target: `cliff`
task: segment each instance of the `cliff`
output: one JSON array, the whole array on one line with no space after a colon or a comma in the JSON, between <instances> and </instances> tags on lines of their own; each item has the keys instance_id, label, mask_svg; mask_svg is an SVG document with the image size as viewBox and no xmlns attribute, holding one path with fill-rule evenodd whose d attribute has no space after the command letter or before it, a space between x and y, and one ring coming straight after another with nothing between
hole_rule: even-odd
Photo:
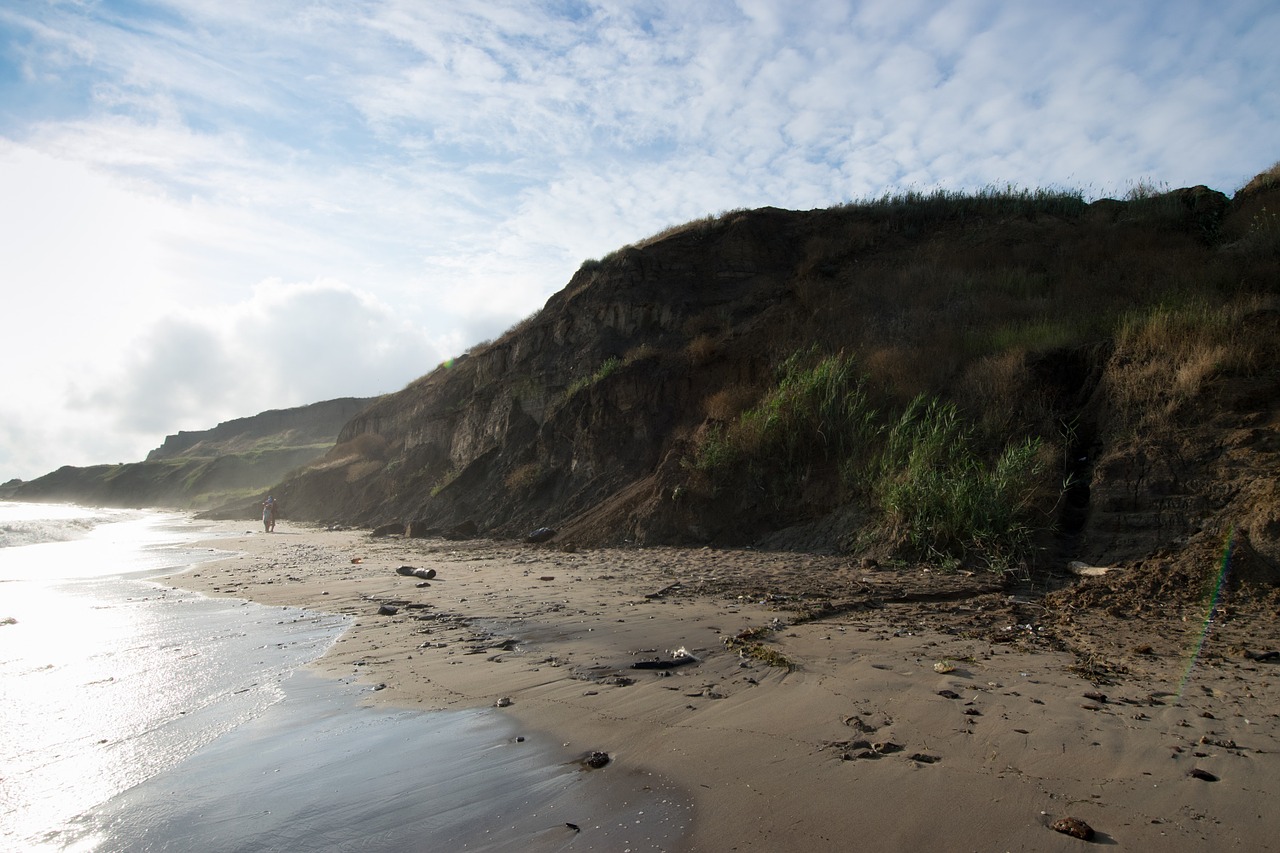
<instances>
[{"instance_id":1,"label":"cliff","mask_svg":"<svg viewBox=\"0 0 1280 853\"><path fill-rule=\"evenodd\" d=\"M289 409L267 411L255 416L230 420L208 430L183 432L169 436L141 462L83 467L66 466L32 481L5 483L5 497L18 500L74 502L102 506L202 509L237 500L253 500L293 470L322 456L331 448L342 426L373 400L357 398L343 398Z\"/></svg>"},{"instance_id":2,"label":"cliff","mask_svg":"<svg viewBox=\"0 0 1280 853\"><path fill-rule=\"evenodd\" d=\"M1204 186L1087 204L1071 193L911 194L832 209L736 211L665 232L583 266L543 309L501 336L370 405L343 428L333 449L276 488L293 517L404 530L411 535L522 537L535 528L552 527L561 546L609 543L757 544L929 558L1001 568L1066 559L1113 563L1191 546L1218 552L1229 532L1268 567L1280 560L1280 523L1276 511L1278 285L1280 274L1280 185L1272 169L1231 199Z\"/></svg>"}]
</instances>

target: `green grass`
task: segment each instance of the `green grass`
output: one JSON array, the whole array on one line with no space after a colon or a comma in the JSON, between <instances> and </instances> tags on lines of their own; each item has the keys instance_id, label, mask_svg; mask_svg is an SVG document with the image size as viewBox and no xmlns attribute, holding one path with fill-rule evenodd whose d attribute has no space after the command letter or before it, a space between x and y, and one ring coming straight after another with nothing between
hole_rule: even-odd
<instances>
[{"instance_id":1,"label":"green grass","mask_svg":"<svg viewBox=\"0 0 1280 853\"><path fill-rule=\"evenodd\" d=\"M730 425L713 430L700 448L694 465L705 472L724 468L746 459L775 461L792 471L813 461L845 460L858 454L875 435L877 413L870 405L862 377L856 373L853 360L843 355L818 358L811 352L793 355L782 366L778 383L764 395L759 404L745 411Z\"/></svg>"},{"instance_id":2,"label":"green grass","mask_svg":"<svg viewBox=\"0 0 1280 853\"><path fill-rule=\"evenodd\" d=\"M588 375L580 377L570 384L565 391L565 399L571 398L580 392L602 381L614 373L622 364L622 360L616 357L610 357L603 362L597 370Z\"/></svg>"},{"instance_id":3,"label":"green grass","mask_svg":"<svg viewBox=\"0 0 1280 853\"><path fill-rule=\"evenodd\" d=\"M940 223L993 218L1032 217L1039 215L1074 218L1083 214L1087 207L1082 191L1062 189L1042 189L1029 190L1008 185L1002 186L990 185L975 192L963 192L941 189L924 192L913 190L885 195L877 199L851 202L841 206L844 210L871 214L884 219L886 228L892 231L914 232L926 226Z\"/></svg>"},{"instance_id":4,"label":"green grass","mask_svg":"<svg viewBox=\"0 0 1280 853\"><path fill-rule=\"evenodd\" d=\"M1088 330L1083 325L1084 318L1050 317L1046 316L973 331L966 337L965 348L970 357L1004 352L1010 350L1024 350L1028 352L1039 352L1074 345L1086 339Z\"/></svg>"},{"instance_id":5,"label":"green grass","mask_svg":"<svg viewBox=\"0 0 1280 853\"><path fill-rule=\"evenodd\" d=\"M856 371L853 360L842 355L817 358L809 351L786 360L776 385L735 420L708 431L697 449L692 467L727 481L744 472L752 488L770 495L775 506L795 499L798 486L815 471L835 468L845 498L860 499L872 505L920 556L946 564L977 563L1002 572L1023 562L1048 520L1041 507L1048 472L1042 440L1032 437L1012 442L992 458L982 453L972 425L965 422L954 404L920 394L894 419L872 405L865 381Z\"/></svg>"},{"instance_id":6,"label":"green grass","mask_svg":"<svg viewBox=\"0 0 1280 853\"><path fill-rule=\"evenodd\" d=\"M1030 438L1008 445L994 460L984 459L978 452L973 428L962 420L954 404L923 396L917 397L887 431L874 479L874 493L884 513L904 533L917 552L947 561L974 558L1001 572L1013 568L1027 556L1043 523L1038 523L1037 503L1046 472L1040 438Z\"/></svg>"},{"instance_id":7,"label":"green grass","mask_svg":"<svg viewBox=\"0 0 1280 853\"><path fill-rule=\"evenodd\" d=\"M444 473L431 487L429 493L431 497L435 497L455 481L461 475L462 471L460 468L454 467Z\"/></svg>"}]
</instances>

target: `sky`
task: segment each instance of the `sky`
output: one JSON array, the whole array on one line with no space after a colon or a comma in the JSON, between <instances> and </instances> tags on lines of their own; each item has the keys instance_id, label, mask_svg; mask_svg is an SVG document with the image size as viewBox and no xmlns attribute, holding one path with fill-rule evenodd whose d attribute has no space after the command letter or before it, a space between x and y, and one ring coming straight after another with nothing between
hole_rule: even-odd
<instances>
[{"instance_id":1,"label":"sky","mask_svg":"<svg viewBox=\"0 0 1280 853\"><path fill-rule=\"evenodd\" d=\"M168 435L275 408L391 392L535 312L588 260L690 219L761 205L808 210L910 189L978 190L992 185L1081 190L1088 198L1121 197L1133 187L1209 185L1230 195L1280 158L1280 5L1271 0L1019 0L735 0L545 0L0 0L0 480L35 477L61 466L138 461Z\"/></svg>"}]
</instances>

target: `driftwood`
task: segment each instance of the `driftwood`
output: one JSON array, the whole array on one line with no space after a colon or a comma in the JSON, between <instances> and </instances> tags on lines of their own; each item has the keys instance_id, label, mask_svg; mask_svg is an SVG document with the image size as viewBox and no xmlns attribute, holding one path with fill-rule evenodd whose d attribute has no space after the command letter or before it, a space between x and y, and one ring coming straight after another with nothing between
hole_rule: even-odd
<instances>
[{"instance_id":1,"label":"driftwood","mask_svg":"<svg viewBox=\"0 0 1280 853\"><path fill-rule=\"evenodd\" d=\"M1068 565L1068 570L1073 574L1084 577L1092 577L1103 576L1116 569L1109 567L1098 567L1090 566L1080 561L1071 561Z\"/></svg>"},{"instance_id":2,"label":"driftwood","mask_svg":"<svg viewBox=\"0 0 1280 853\"><path fill-rule=\"evenodd\" d=\"M404 565L396 569L397 574L404 576L411 576L426 580L434 579L437 573L435 569L425 569Z\"/></svg>"},{"instance_id":3,"label":"driftwood","mask_svg":"<svg viewBox=\"0 0 1280 853\"><path fill-rule=\"evenodd\" d=\"M667 593L681 587L682 583L677 581L662 588L654 592L645 594L644 597L647 599L655 599L661 597Z\"/></svg>"}]
</instances>

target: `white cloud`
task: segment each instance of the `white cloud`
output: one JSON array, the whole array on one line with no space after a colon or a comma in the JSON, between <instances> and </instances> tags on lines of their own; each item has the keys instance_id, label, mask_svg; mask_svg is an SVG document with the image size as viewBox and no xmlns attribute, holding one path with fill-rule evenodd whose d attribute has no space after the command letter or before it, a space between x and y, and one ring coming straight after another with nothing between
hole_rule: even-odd
<instances>
[{"instance_id":1,"label":"white cloud","mask_svg":"<svg viewBox=\"0 0 1280 853\"><path fill-rule=\"evenodd\" d=\"M169 423L197 429L215 411L223 419L271 408L296 405L339 396L371 396L371 389L396 390L446 357L418 329L398 319L393 308L370 295L333 280L294 285L272 280L259 283L250 299L215 314L175 314L137 334L117 377L79 405L117 412L121 428L135 432L164 431Z\"/></svg>"}]
</instances>

